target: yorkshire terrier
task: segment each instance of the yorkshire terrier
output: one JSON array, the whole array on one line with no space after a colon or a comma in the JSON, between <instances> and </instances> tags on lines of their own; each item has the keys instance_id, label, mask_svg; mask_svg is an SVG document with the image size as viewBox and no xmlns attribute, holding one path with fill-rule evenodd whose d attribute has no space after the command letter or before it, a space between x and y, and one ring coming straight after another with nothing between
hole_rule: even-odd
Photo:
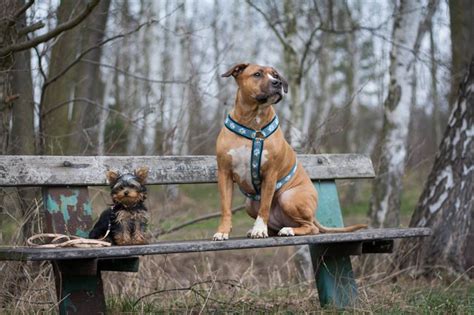
<instances>
[{"instance_id":1,"label":"yorkshire terrier","mask_svg":"<svg viewBox=\"0 0 474 315\"><path fill-rule=\"evenodd\" d=\"M96 239L104 239L110 242L114 245L140 245L147 244L145 234L145 230L148 219L147 210L144 204L147 195L147 191L144 185L148 174L148 168L142 167L137 169L132 173L121 174L115 171L107 171L106 176L111 188L111 195L113 203L110 208L103 211L98 221L89 234L89 238Z\"/></svg>"}]
</instances>

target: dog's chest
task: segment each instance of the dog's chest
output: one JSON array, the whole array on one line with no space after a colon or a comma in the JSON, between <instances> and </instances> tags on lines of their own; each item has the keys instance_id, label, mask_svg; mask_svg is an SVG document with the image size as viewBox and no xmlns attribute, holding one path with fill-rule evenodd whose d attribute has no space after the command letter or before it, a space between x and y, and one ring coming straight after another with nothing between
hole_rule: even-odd
<instances>
[{"instance_id":1,"label":"dog's chest","mask_svg":"<svg viewBox=\"0 0 474 315\"><path fill-rule=\"evenodd\" d=\"M133 211L129 211L121 210L116 213L115 218L115 222L119 224L124 225L131 223L138 222L146 222L147 220L147 213L145 210Z\"/></svg>"},{"instance_id":2,"label":"dog's chest","mask_svg":"<svg viewBox=\"0 0 474 315\"><path fill-rule=\"evenodd\" d=\"M227 153L231 160L233 179L240 185L244 184L248 185L252 185L251 175L252 149L252 144L249 140L248 143L243 144L241 143L236 146L229 149ZM267 162L268 158L268 150L263 149L261 154L260 163L260 169ZM255 157L253 163L258 163L259 159Z\"/></svg>"}]
</instances>

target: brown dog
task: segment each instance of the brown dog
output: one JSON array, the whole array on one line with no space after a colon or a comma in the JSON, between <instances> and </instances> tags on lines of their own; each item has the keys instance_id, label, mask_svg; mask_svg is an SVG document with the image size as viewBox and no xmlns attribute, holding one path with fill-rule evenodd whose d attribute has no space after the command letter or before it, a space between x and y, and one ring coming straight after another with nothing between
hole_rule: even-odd
<instances>
[{"instance_id":1,"label":"brown dog","mask_svg":"<svg viewBox=\"0 0 474 315\"><path fill-rule=\"evenodd\" d=\"M231 220L231 210L233 185L235 181L241 190L247 197L247 213L256 220L248 236L254 238L264 238L273 235L287 236L315 234L322 232L348 232L367 227L361 224L340 228L330 228L322 226L315 218L315 211L318 202L317 193L307 173L296 160L296 154L284 138L282 131L278 126L278 120L272 105L277 103L282 99L283 93L288 91L288 83L274 68L246 63L234 66L221 76L224 77L233 76L238 84L238 89L234 107L227 119L218 137L216 146L218 169L218 184L221 200L221 221L217 231L213 236L214 240L227 240L232 227Z\"/></svg>"}]
</instances>

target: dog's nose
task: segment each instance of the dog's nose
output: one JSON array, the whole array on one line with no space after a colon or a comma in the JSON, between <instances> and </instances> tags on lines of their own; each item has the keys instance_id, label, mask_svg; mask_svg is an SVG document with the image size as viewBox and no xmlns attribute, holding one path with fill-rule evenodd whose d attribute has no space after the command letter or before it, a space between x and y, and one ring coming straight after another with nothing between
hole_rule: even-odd
<instances>
[{"instance_id":1,"label":"dog's nose","mask_svg":"<svg viewBox=\"0 0 474 315\"><path fill-rule=\"evenodd\" d=\"M127 196L128 196L129 192L126 190L125 192L124 190L124 195Z\"/></svg>"},{"instance_id":2,"label":"dog's nose","mask_svg":"<svg viewBox=\"0 0 474 315\"><path fill-rule=\"evenodd\" d=\"M273 80L272 82L272 86L276 88L281 88L282 84L283 83L279 80Z\"/></svg>"}]
</instances>

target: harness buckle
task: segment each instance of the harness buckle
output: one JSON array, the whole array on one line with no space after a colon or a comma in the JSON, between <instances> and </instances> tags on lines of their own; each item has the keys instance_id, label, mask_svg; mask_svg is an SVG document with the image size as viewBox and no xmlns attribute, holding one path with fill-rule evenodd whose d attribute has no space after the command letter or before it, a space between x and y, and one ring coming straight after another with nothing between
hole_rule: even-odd
<instances>
[{"instance_id":1,"label":"harness buckle","mask_svg":"<svg viewBox=\"0 0 474 315\"><path fill-rule=\"evenodd\" d=\"M265 137L261 130L259 130L255 132L255 139L257 139L264 140L265 138Z\"/></svg>"}]
</instances>

